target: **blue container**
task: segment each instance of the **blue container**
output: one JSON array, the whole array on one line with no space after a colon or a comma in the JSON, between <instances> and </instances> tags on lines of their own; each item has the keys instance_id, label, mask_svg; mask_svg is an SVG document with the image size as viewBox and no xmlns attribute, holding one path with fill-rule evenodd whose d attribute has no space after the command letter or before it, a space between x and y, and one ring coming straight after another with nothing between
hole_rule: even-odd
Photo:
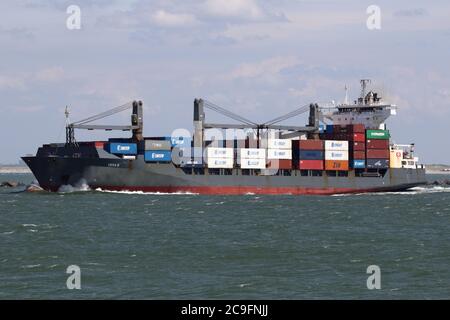
<instances>
[{"instance_id":1,"label":"blue container","mask_svg":"<svg viewBox=\"0 0 450 320\"><path fill-rule=\"evenodd\" d=\"M326 133L333 133L334 131L334 126L332 125L326 125Z\"/></svg>"},{"instance_id":2,"label":"blue container","mask_svg":"<svg viewBox=\"0 0 450 320\"><path fill-rule=\"evenodd\" d=\"M192 139L189 137L171 137L171 141L172 147L180 146L181 147L190 147Z\"/></svg>"},{"instance_id":3,"label":"blue container","mask_svg":"<svg viewBox=\"0 0 450 320\"><path fill-rule=\"evenodd\" d=\"M353 168L357 169L358 168L365 168L365 160L353 160Z\"/></svg>"},{"instance_id":4,"label":"blue container","mask_svg":"<svg viewBox=\"0 0 450 320\"><path fill-rule=\"evenodd\" d=\"M367 168L380 169L385 169L389 168L389 159L367 159Z\"/></svg>"},{"instance_id":5,"label":"blue container","mask_svg":"<svg viewBox=\"0 0 450 320\"><path fill-rule=\"evenodd\" d=\"M302 160L323 160L324 158L324 151L318 150L300 150L299 155L299 159Z\"/></svg>"},{"instance_id":6,"label":"blue container","mask_svg":"<svg viewBox=\"0 0 450 320\"><path fill-rule=\"evenodd\" d=\"M172 160L172 152L170 151L166 151L158 150L156 151L145 151L144 158L146 162L171 162Z\"/></svg>"},{"instance_id":7,"label":"blue container","mask_svg":"<svg viewBox=\"0 0 450 320\"><path fill-rule=\"evenodd\" d=\"M134 143L127 143L113 142L109 144L109 152L113 154L132 155L136 155L137 153L137 145Z\"/></svg>"}]
</instances>

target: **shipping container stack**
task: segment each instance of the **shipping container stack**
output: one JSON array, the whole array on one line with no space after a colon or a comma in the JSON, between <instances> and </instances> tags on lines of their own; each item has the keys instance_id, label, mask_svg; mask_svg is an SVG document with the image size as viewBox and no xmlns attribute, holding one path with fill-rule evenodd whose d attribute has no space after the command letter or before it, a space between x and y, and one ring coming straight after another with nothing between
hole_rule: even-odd
<instances>
[{"instance_id":1,"label":"shipping container stack","mask_svg":"<svg viewBox=\"0 0 450 320\"><path fill-rule=\"evenodd\" d=\"M192 164L193 160L192 139L191 137L171 137L172 151L172 161L177 165L184 166Z\"/></svg>"},{"instance_id":2,"label":"shipping container stack","mask_svg":"<svg viewBox=\"0 0 450 320\"><path fill-rule=\"evenodd\" d=\"M152 139L146 139L145 142L144 160L147 162L154 163L165 162L163 163L172 162L172 143L169 137L165 139L158 140Z\"/></svg>"},{"instance_id":3,"label":"shipping container stack","mask_svg":"<svg viewBox=\"0 0 450 320\"><path fill-rule=\"evenodd\" d=\"M288 170L292 169L292 140L286 139L268 139L267 162L267 169L275 169Z\"/></svg>"},{"instance_id":4,"label":"shipping container stack","mask_svg":"<svg viewBox=\"0 0 450 320\"><path fill-rule=\"evenodd\" d=\"M234 148L226 148L206 147L206 161L208 168L215 169L233 169L234 165Z\"/></svg>"},{"instance_id":5,"label":"shipping container stack","mask_svg":"<svg viewBox=\"0 0 450 320\"><path fill-rule=\"evenodd\" d=\"M324 146L324 140L298 140L298 168L301 170L324 170L324 161L325 157Z\"/></svg>"},{"instance_id":6,"label":"shipping container stack","mask_svg":"<svg viewBox=\"0 0 450 320\"><path fill-rule=\"evenodd\" d=\"M385 130L366 130L366 136L367 140L366 145L366 158L367 163L366 165L368 169L385 169L389 168L390 156L389 144L389 140L390 136L389 131Z\"/></svg>"},{"instance_id":7,"label":"shipping container stack","mask_svg":"<svg viewBox=\"0 0 450 320\"><path fill-rule=\"evenodd\" d=\"M338 140L325 140L325 170L330 171L349 171L349 150L348 145L349 145L348 141Z\"/></svg>"},{"instance_id":8,"label":"shipping container stack","mask_svg":"<svg viewBox=\"0 0 450 320\"><path fill-rule=\"evenodd\" d=\"M241 148L240 150L239 148L239 153L240 165L242 169L265 169L266 167L266 150L264 149L250 148Z\"/></svg>"},{"instance_id":9,"label":"shipping container stack","mask_svg":"<svg viewBox=\"0 0 450 320\"><path fill-rule=\"evenodd\" d=\"M349 139L349 144L350 166L354 169L364 169L366 166L366 141L365 126L362 124L355 124L347 126L350 133L348 133Z\"/></svg>"}]
</instances>

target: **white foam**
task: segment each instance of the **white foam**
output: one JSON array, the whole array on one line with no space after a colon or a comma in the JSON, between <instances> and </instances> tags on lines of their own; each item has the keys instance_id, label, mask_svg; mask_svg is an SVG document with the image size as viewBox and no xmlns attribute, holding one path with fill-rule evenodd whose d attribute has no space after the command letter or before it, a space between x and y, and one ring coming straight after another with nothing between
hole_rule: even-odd
<instances>
[{"instance_id":1,"label":"white foam","mask_svg":"<svg viewBox=\"0 0 450 320\"><path fill-rule=\"evenodd\" d=\"M125 191L127 190L120 191L108 190L104 190L100 188L95 189L96 192L111 193L118 194L137 195L157 195L161 196L180 195L199 195L198 193L186 192L177 192L171 193L157 192L153 192L133 191Z\"/></svg>"},{"instance_id":2,"label":"white foam","mask_svg":"<svg viewBox=\"0 0 450 320\"><path fill-rule=\"evenodd\" d=\"M65 193L84 192L91 191L91 189L85 180L84 179L82 180L74 185L75 186L69 185L63 185L58 189L58 193Z\"/></svg>"},{"instance_id":3,"label":"white foam","mask_svg":"<svg viewBox=\"0 0 450 320\"><path fill-rule=\"evenodd\" d=\"M420 187L414 187L410 189L405 191L371 192L364 193L348 194L336 194L331 196L335 196L342 197L345 196L352 196L375 195L409 195L426 194L435 193L450 192L450 187L434 186L426 186Z\"/></svg>"}]
</instances>

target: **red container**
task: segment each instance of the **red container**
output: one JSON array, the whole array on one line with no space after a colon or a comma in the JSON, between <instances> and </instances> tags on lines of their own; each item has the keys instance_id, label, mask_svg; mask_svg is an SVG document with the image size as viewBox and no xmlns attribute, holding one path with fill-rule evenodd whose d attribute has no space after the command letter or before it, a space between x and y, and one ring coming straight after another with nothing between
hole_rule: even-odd
<instances>
[{"instance_id":1,"label":"red container","mask_svg":"<svg viewBox=\"0 0 450 320\"><path fill-rule=\"evenodd\" d=\"M95 143L95 147L98 148L102 148L100 149L104 148L105 142L100 141L96 141Z\"/></svg>"},{"instance_id":2,"label":"red container","mask_svg":"<svg viewBox=\"0 0 450 320\"><path fill-rule=\"evenodd\" d=\"M324 148L324 141L322 140L300 140L299 142L299 146L300 150L323 150Z\"/></svg>"},{"instance_id":3,"label":"red container","mask_svg":"<svg viewBox=\"0 0 450 320\"><path fill-rule=\"evenodd\" d=\"M270 169L283 169L285 170L292 169L292 160L284 159L282 160L269 160L271 161L267 164L267 168Z\"/></svg>"},{"instance_id":4,"label":"red container","mask_svg":"<svg viewBox=\"0 0 450 320\"><path fill-rule=\"evenodd\" d=\"M365 134L363 133L353 133L352 136L352 140L358 142L365 142L366 140Z\"/></svg>"},{"instance_id":5,"label":"red container","mask_svg":"<svg viewBox=\"0 0 450 320\"><path fill-rule=\"evenodd\" d=\"M354 160L365 160L366 156L366 155L365 151L353 151L352 155Z\"/></svg>"},{"instance_id":6,"label":"red container","mask_svg":"<svg viewBox=\"0 0 450 320\"><path fill-rule=\"evenodd\" d=\"M350 144L352 150L355 151L365 151L366 149L366 144L362 142L354 142Z\"/></svg>"},{"instance_id":7,"label":"red container","mask_svg":"<svg viewBox=\"0 0 450 320\"><path fill-rule=\"evenodd\" d=\"M324 168L324 161L322 160L300 160L299 163L299 169L302 170L323 170Z\"/></svg>"},{"instance_id":8,"label":"red container","mask_svg":"<svg viewBox=\"0 0 450 320\"><path fill-rule=\"evenodd\" d=\"M326 160L325 163L325 170L332 171L348 171L349 169L349 163L348 161L336 160Z\"/></svg>"},{"instance_id":9,"label":"red container","mask_svg":"<svg viewBox=\"0 0 450 320\"><path fill-rule=\"evenodd\" d=\"M390 157L390 153L388 149L367 149L367 159L389 159Z\"/></svg>"},{"instance_id":10,"label":"red container","mask_svg":"<svg viewBox=\"0 0 450 320\"><path fill-rule=\"evenodd\" d=\"M373 139L369 140L368 139L366 143L367 145L367 149L389 149L389 140Z\"/></svg>"},{"instance_id":11,"label":"red container","mask_svg":"<svg viewBox=\"0 0 450 320\"><path fill-rule=\"evenodd\" d=\"M365 131L365 125L363 124L354 124L349 126L351 126L351 132L354 133L363 133L364 135Z\"/></svg>"}]
</instances>

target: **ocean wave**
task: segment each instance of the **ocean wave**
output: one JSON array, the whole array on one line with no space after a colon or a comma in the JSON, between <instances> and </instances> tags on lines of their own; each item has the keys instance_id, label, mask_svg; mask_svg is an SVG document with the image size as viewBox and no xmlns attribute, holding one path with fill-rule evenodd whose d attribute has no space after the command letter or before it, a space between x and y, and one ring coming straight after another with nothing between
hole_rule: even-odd
<instances>
[{"instance_id":1,"label":"ocean wave","mask_svg":"<svg viewBox=\"0 0 450 320\"><path fill-rule=\"evenodd\" d=\"M398 191L376 192L357 193L353 194L337 194L331 195L336 197L353 196L377 195L415 195L422 194L441 193L450 192L450 187L435 186L429 187L431 186L424 186L422 187L414 187L408 190L402 191Z\"/></svg>"},{"instance_id":2,"label":"ocean wave","mask_svg":"<svg viewBox=\"0 0 450 320\"><path fill-rule=\"evenodd\" d=\"M104 190L100 188L95 189L96 192L110 193L117 194L138 195L160 195L164 196L177 195L199 195L198 193L186 192L176 192L172 193L158 192L153 192L133 191L120 191L108 190Z\"/></svg>"},{"instance_id":3,"label":"ocean wave","mask_svg":"<svg viewBox=\"0 0 450 320\"><path fill-rule=\"evenodd\" d=\"M58 193L67 193L84 192L91 191L91 189L85 180L81 180L81 181L75 184L74 186L70 185L63 185L58 189Z\"/></svg>"}]
</instances>

